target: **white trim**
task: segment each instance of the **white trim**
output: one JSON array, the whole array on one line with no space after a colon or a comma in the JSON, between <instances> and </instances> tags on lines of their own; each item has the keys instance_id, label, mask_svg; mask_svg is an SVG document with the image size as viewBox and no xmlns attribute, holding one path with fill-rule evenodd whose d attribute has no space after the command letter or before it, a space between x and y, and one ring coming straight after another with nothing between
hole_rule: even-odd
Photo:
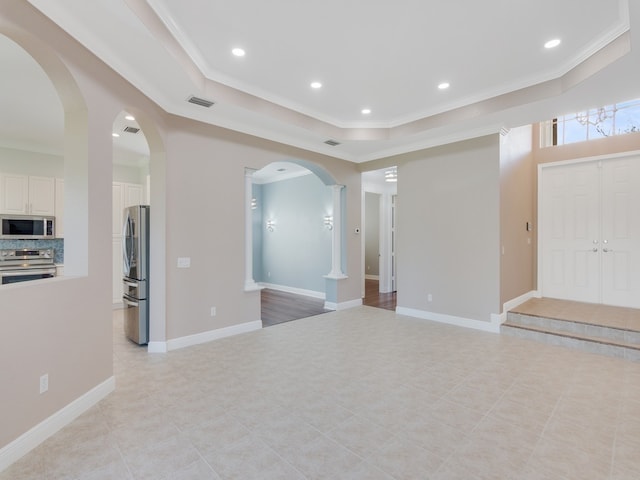
<instances>
[{"instance_id":1,"label":"white trim","mask_svg":"<svg viewBox=\"0 0 640 480\"><path fill-rule=\"evenodd\" d=\"M518 306L532 298L540 298L541 296L539 292L535 290L533 290L510 300L504 303L502 313L496 315L497 319L496 320L500 325L506 321L507 317L507 312L512 309Z\"/></svg>"},{"instance_id":2,"label":"white trim","mask_svg":"<svg viewBox=\"0 0 640 480\"><path fill-rule=\"evenodd\" d=\"M115 389L115 377L113 376L90 390L38 424L4 447L0 451L0 472L1 472L42 443L96 404L104 398Z\"/></svg>"},{"instance_id":3,"label":"white trim","mask_svg":"<svg viewBox=\"0 0 640 480\"><path fill-rule=\"evenodd\" d=\"M380 278L380 276L378 275L373 275L365 274L365 279L372 280L379 280Z\"/></svg>"},{"instance_id":4,"label":"white trim","mask_svg":"<svg viewBox=\"0 0 640 480\"><path fill-rule=\"evenodd\" d=\"M267 283L260 282L260 288L266 288L284 292L307 296L320 299L325 299L326 297L325 292L308 290L299 288Z\"/></svg>"},{"instance_id":5,"label":"white trim","mask_svg":"<svg viewBox=\"0 0 640 480\"><path fill-rule=\"evenodd\" d=\"M398 314L437 322L493 333L499 333L498 315L492 314L490 322L460 317L414 309L402 307L396 307L396 313Z\"/></svg>"},{"instance_id":6,"label":"white trim","mask_svg":"<svg viewBox=\"0 0 640 480\"><path fill-rule=\"evenodd\" d=\"M362 305L362 299L356 299L348 301L338 303L332 302L325 302L324 307L326 309L337 311L358 307Z\"/></svg>"},{"instance_id":7,"label":"white trim","mask_svg":"<svg viewBox=\"0 0 640 480\"><path fill-rule=\"evenodd\" d=\"M167 350L170 351L196 345L220 339L227 337L262 329L262 322L258 320L209 331L168 340L166 343Z\"/></svg>"},{"instance_id":8,"label":"white trim","mask_svg":"<svg viewBox=\"0 0 640 480\"><path fill-rule=\"evenodd\" d=\"M162 341L158 341L156 342L149 342L147 348L148 353L168 353L167 342Z\"/></svg>"}]
</instances>

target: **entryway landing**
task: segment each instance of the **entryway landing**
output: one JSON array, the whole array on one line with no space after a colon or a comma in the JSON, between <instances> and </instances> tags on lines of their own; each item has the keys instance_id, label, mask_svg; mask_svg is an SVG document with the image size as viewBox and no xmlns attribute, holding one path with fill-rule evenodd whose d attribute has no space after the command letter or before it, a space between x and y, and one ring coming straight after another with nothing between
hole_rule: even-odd
<instances>
[{"instance_id":1,"label":"entryway landing","mask_svg":"<svg viewBox=\"0 0 640 480\"><path fill-rule=\"evenodd\" d=\"M608 355L640 362L640 309L636 309L547 298L533 298L509 311L507 315L507 320L501 327L502 333L552 344L576 348L593 353Z\"/></svg>"}]
</instances>

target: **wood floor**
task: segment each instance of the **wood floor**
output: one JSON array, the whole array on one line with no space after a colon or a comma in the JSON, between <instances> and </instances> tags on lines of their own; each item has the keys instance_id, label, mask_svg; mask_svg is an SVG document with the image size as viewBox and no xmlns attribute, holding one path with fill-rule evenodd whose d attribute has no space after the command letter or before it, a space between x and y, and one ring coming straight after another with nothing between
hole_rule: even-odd
<instances>
[{"instance_id":1,"label":"wood floor","mask_svg":"<svg viewBox=\"0 0 640 480\"><path fill-rule=\"evenodd\" d=\"M261 315L263 327L274 325L302 318L318 315L330 311L324 308L324 300L322 299L270 289L263 289L261 292Z\"/></svg>"},{"instance_id":2,"label":"wood floor","mask_svg":"<svg viewBox=\"0 0 640 480\"><path fill-rule=\"evenodd\" d=\"M269 289L262 289L261 294L261 315L263 327L270 326L298 319L309 317L331 311L324 308L324 300L307 296ZM364 305L395 311L396 305L396 293L379 293L378 280L365 280L365 296L362 301Z\"/></svg>"},{"instance_id":3,"label":"wood floor","mask_svg":"<svg viewBox=\"0 0 640 480\"><path fill-rule=\"evenodd\" d=\"M379 281L377 280L365 279L365 296L363 299L363 304L369 306L395 311L397 300L397 292L383 293L379 293Z\"/></svg>"}]
</instances>

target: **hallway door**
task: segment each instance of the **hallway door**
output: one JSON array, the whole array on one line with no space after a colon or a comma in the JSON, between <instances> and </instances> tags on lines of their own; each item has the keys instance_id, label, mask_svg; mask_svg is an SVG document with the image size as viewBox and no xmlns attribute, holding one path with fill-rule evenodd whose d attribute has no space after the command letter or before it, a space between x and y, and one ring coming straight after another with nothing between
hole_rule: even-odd
<instances>
[{"instance_id":1,"label":"hallway door","mask_svg":"<svg viewBox=\"0 0 640 480\"><path fill-rule=\"evenodd\" d=\"M543 168L541 178L541 272L543 296L595 303L632 307L640 307L640 157L626 157L607 160L549 167Z\"/></svg>"}]
</instances>

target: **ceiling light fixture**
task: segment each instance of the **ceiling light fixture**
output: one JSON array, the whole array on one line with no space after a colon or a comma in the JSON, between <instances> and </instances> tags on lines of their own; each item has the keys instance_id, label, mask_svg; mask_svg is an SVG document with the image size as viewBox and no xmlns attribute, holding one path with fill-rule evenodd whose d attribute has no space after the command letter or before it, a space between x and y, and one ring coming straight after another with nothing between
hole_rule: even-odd
<instances>
[{"instance_id":1,"label":"ceiling light fixture","mask_svg":"<svg viewBox=\"0 0 640 480\"><path fill-rule=\"evenodd\" d=\"M560 39L554 39L547 41L544 45L544 47L547 49L551 49L556 47L560 45L561 41Z\"/></svg>"},{"instance_id":2,"label":"ceiling light fixture","mask_svg":"<svg viewBox=\"0 0 640 480\"><path fill-rule=\"evenodd\" d=\"M246 53L244 49L237 47L232 49L232 54L237 57L244 57Z\"/></svg>"},{"instance_id":3,"label":"ceiling light fixture","mask_svg":"<svg viewBox=\"0 0 640 480\"><path fill-rule=\"evenodd\" d=\"M129 121L135 121L135 117L132 115L129 114L125 116L125 119Z\"/></svg>"},{"instance_id":4,"label":"ceiling light fixture","mask_svg":"<svg viewBox=\"0 0 640 480\"><path fill-rule=\"evenodd\" d=\"M450 86L451 85L447 82L443 82L438 85L438 89L443 90L445 90L449 88Z\"/></svg>"},{"instance_id":5,"label":"ceiling light fixture","mask_svg":"<svg viewBox=\"0 0 640 480\"><path fill-rule=\"evenodd\" d=\"M363 115L367 115L371 114L371 109L367 108L365 108L361 110L361 112Z\"/></svg>"},{"instance_id":6,"label":"ceiling light fixture","mask_svg":"<svg viewBox=\"0 0 640 480\"><path fill-rule=\"evenodd\" d=\"M397 182L397 167L393 167L388 170L385 171L385 181L388 182Z\"/></svg>"},{"instance_id":7,"label":"ceiling light fixture","mask_svg":"<svg viewBox=\"0 0 640 480\"><path fill-rule=\"evenodd\" d=\"M316 89L320 89L322 87L322 83L317 81L315 81L310 84L311 88Z\"/></svg>"},{"instance_id":8,"label":"ceiling light fixture","mask_svg":"<svg viewBox=\"0 0 640 480\"><path fill-rule=\"evenodd\" d=\"M113 134L112 132L112 137L116 138L121 136L119 134L114 132Z\"/></svg>"}]
</instances>

